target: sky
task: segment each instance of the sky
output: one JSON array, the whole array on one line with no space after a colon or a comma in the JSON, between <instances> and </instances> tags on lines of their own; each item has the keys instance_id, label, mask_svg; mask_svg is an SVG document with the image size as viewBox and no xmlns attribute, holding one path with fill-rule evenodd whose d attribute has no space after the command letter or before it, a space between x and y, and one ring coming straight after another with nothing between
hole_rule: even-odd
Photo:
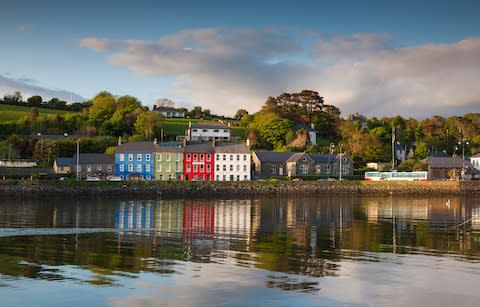
<instances>
[{"instance_id":1,"label":"sky","mask_svg":"<svg viewBox=\"0 0 480 307\"><path fill-rule=\"evenodd\" d=\"M203 106L215 114L233 116L240 107L253 113L259 110L268 97L307 89L318 91L327 104L336 105L342 112L342 116L358 113L371 117L394 116L425 118L435 115L450 116L480 111L480 1L282 1L228 1L121 1L44 1L0 0L0 96L18 90L25 98L39 94L45 99L53 97L76 101L92 98L103 89L115 95L133 95L150 108L157 99L169 98L179 107Z\"/></svg>"}]
</instances>

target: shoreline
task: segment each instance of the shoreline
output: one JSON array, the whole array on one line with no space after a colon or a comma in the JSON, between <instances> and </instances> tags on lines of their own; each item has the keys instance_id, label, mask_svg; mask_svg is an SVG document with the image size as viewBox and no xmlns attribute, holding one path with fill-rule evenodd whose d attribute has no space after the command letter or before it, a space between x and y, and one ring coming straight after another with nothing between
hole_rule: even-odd
<instances>
[{"instance_id":1,"label":"shoreline","mask_svg":"<svg viewBox=\"0 0 480 307\"><path fill-rule=\"evenodd\" d=\"M268 181L262 182L257 181L241 182L188 182L182 181L160 182L99 182L69 181L65 182L44 180L36 181L9 180L0 182L0 197L5 198L71 197L151 197L155 198L166 197L182 197L186 198L193 197L237 196L302 195L308 196L317 195L328 196L343 195L443 195L480 195L480 181L464 181L392 182L350 181L336 182L322 182L312 181L294 182L284 181L272 182Z\"/></svg>"}]
</instances>

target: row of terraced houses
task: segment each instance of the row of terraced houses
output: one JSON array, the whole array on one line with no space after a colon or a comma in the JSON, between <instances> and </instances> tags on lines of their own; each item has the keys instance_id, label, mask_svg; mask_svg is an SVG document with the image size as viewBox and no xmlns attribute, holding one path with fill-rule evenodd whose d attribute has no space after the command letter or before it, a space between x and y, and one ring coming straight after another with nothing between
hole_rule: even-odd
<instances>
[{"instance_id":1,"label":"row of terraced houses","mask_svg":"<svg viewBox=\"0 0 480 307\"><path fill-rule=\"evenodd\" d=\"M222 142L213 141L209 142L198 142L192 141L184 143L135 142L120 144L115 154L115 174L125 180L137 179L142 180L176 180L199 181L243 181L250 180L250 166L251 156L249 148L244 143Z\"/></svg>"}]
</instances>

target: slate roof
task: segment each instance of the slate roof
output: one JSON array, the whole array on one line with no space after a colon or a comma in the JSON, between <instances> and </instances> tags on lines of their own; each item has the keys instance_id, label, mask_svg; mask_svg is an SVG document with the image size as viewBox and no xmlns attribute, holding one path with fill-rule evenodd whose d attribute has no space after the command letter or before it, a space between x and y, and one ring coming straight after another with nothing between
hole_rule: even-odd
<instances>
[{"instance_id":1,"label":"slate roof","mask_svg":"<svg viewBox=\"0 0 480 307\"><path fill-rule=\"evenodd\" d=\"M228 126L221 123L215 122L199 122L195 123L192 123L191 128L194 129L231 129Z\"/></svg>"},{"instance_id":2,"label":"slate roof","mask_svg":"<svg viewBox=\"0 0 480 307\"><path fill-rule=\"evenodd\" d=\"M155 110L153 111L163 112L161 111L166 112L172 112L185 113L185 111L181 110L171 107L157 107L153 109Z\"/></svg>"},{"instance_id":3,"label":"slate roof","mask_svg":"<svg viewBox=\"0 0 480 307\"><path fill-rule=\"evenodd\" d=\"M337 155L320 154L306 153L308 154L302 153L295 153L285 162L296 162L298 161L305 155L309 156L315 163L327 163L328 165L328 162L333 163L336 161ZM329 158L330 155L330 160Z\"/></svg>"},{"instance_id":4,"label":"slate roof","mask_svg":"<svg viewBox=\"0 0 480 307\"><path fill-rule=\"evenodd\" d=\"M110 155L97 153L80 153L79 156L79 164L115 164L115 160L114 155ZM72 159L72 163L76 163L77 159L75 154Z\"/></svg>"},{"instance_id":5,"label":"slate roof","mask_svg":"<svg viewBox=\"0 0 480 307\"><path fill-rule=\"evenodd\" d=\"M287 161L293 154L296 154L293 152L280 152L262 151L258 151L260 152L255 152L256 155L260 161L260 162L265 163L283 163Z\"/></svg>"},{"instance_id":6,"label":"slate roof","mask_svg":"<svg viewBox=\"0 0 480 307\"><path fill-rule=\"evenodd\" d=\"M183 152L184 150L183 146L182 148L182 143L176 142L161 142L160 144L159 142L156 151L157 152Z\"/></svg>"},{"instance_id":7,"label":"slate roof","mask_svg":"<svg viewBox=\"0 0 480 307\"><path fill-rule=\"evenodd\" d=\"M72 164L72 158L66 157L59 157L55 159L55 162L57 166L71 166Z\"/></svg>"},{"instance_id":8,"label":"slate roof","mask_svg":"<svg viewBox=\"0 0 480 307\"><path fill-rule=\"evenodd\" d=\"M157 151L158 147L158 145L157 145L152 142L130 142L126 143L123 143L117 147L116 153L129 153L136 152L141 153L139 152L151 153Z\"/></svg>"},{"instance_id":9,"label":"slate roof","mask_svg":"<svg viewBox=\"0 0 480 307\"><path fill-rule=\"evenodd\" d=\"M468 169L473 168L474 170L474 166L467 160L465 160L465 161L460 158L446 157L436 157L428 156L425 161L429 166L431 168L442 168L459 169L464 168L464 167Z\"/></svg>"},{"instance_id":10,"label":"slate roof","mask_svg":"<svg viewBox=\"0 0 480 307\"><path fill-rule=\"evenodd\" d=\"M215 153L233 153L250 154L250 151L248 147L243 143L223 142L216 142L214 149Z\"/></svg>"},{"instance_id":11,"label":"slate roof","mask_svg":"<svg viewBox=\"0 0 480 307\"><path fill-rule=\"evenodd\" d=\"M200 142L190 141L192 142L187 142L186 146L184 148L184 152L187 153L214 153L214 149L211 142Z\"/></svg>"}]
</instances>

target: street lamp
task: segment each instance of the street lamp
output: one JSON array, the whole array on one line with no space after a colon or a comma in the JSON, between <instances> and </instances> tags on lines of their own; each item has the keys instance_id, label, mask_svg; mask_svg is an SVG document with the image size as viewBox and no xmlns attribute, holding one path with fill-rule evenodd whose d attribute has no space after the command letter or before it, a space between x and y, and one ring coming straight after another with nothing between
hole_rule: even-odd
<instances>
[{"instance_id":1,"label":"street lamp","mask_svg":"<svg viewBox=\"0 0 480 307\"><path fill-rule=\"evenodd\" d=\"M80 154L79 148L79 144L80 140L78 137L76 145L76 152L77 150L76 157L76 179L78 182L79 178L79 152Z\"/></svg>"},{"instance_id":2,"label":"street lamp","mask_svg":"<svg viewBox=\"0 0 480 307\"><path fill-rule=\"evenodd\" d=\"M334 143L330 143L328 159L329 172L328 173L328 178L330 178L331 174L331 156L333 153L333 151L335 147Z\"/></svg>"},{"instance_id":3,"label":"street lamp","mask_svg":"<svg viewBox=\"0 0 480 307\"><path fill-rule=\"evenodd\" d=\"M37 136L40 137L40 141L41 153L40 159L44 160L43 159L43 137L41 133L37 133Z\"/></svg>"}]
</instances>

